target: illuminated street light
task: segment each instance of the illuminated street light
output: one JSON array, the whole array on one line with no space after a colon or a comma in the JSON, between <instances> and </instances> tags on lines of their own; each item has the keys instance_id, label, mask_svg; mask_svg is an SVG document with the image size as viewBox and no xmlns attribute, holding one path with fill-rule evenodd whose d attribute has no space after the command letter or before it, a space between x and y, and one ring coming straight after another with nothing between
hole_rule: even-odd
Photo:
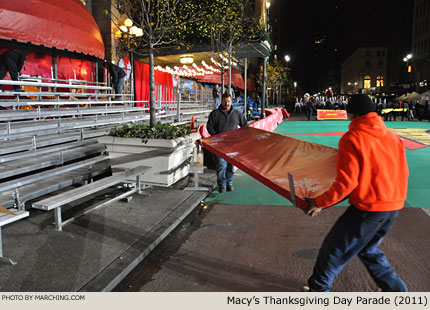
<instances>
[{"instance_id":1,"label":"illuminated street light","mask_svg":"<svg viewBox=\"0 0 430 310\"><path fill-rule=\"evenodd\" d=\"M127 44L128 48L130 48L131 43L137 38L135 37L139 37L143 36L143 30L140 28L134 25L131 19L128 18L124 20L123 25L119 25L119 30L116 34L117 37L121 40Z\"/></svg>"},{"instance_id":2,"label":"illuminated street light","mask_svg":"<svg viewBox=\"0 0 430 310\"><path fill-rule=\"evenodd\" d=\"M131 19L128 18L124 20L124 25L129 28L131 28L133 25L133 23Z\"/></svg>"},{"instance_id":3,"label":"illuminated street light","mask_svg":"<svg viewBox=\"0 0 430 310\"><path fill-rule=\"evenodd\" d=\"M286 62L289 62L291 59L289 55L285 55L284 58Z\"/></svg>"},{"instance_id":4,"label":"illuminated street light","mask_svg":"<svg viewBox=\"0 0 430 310\"><path fill-rule=\"evenodd\" d=\"M409 54L405 57L409 60L414 56L411 54Z\"/></svg>"},{"instance_id":5,"label":"illuminated street light","mask_svg":"<svg viewBox=\"0 0 430 310\"><path fill-rule=\"evenodd\" d=\"M269 9L271 4L269 1L266 1L266 9Z\"/></svg>"}]
</instances>

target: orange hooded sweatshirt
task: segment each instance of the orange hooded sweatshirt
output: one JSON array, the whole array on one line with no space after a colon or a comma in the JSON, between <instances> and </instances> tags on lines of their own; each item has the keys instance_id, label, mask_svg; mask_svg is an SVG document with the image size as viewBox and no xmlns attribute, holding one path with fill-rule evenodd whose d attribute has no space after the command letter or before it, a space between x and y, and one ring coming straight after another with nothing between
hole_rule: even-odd
<instances>
[{"instance_id":1,"label":"orange hooded sweatshirt","mask_svg":"<svg viewBox=\"0 0 430 310\"><path fill-rule=\"evenodd\" d=\"M359 209L367 211L391 211L398 210L403 208L407 193L408 175L409 175L404 146L399 136L388 130L383 121L376 113L372 112L355 118L351 121L348 132L340 139L336 165L337 173L336 180L326 192L315 199L317 206L323 208L331 206L342 200L349 195L349 202Z\"/></svg>"}]
</instances>

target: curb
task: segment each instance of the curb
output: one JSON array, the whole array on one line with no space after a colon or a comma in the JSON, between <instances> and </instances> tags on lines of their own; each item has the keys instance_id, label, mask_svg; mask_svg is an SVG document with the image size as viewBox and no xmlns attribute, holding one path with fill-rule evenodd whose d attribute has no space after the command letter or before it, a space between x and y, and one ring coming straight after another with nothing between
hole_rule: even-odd
<instances>
[{"instance_id":1,"label":"curb","mask_svg":"<svg viewBox=\"0 0 430 310\"><path fill-rule=\"evenodd\" d=\"M195 192L186 199L168 215L164 218L148 232L138 240L127 250L109 265L80 289L79 292L108 292L112 290L158 245L198 206L198 204L206 198L216 186L216 177L214 174L208 181L211 183L204 185L210 188L210 192Z\"/></svg>"}]
</instances>

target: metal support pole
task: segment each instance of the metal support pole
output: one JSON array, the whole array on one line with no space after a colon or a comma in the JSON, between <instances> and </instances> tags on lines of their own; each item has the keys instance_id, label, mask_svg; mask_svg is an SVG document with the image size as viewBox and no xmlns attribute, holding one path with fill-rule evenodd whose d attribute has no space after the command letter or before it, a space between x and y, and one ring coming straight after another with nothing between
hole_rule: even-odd
<instances>
[{"instance_id":1,"label":"metal support pole","mask_svg":"<svg viewBox=\"0 0 430 310\"><path fill-rule=\"evenodd\" d=\"M98 80L98 63L96 60L95 65L95 81L96 83L100 82Z\"/></svg>"},{"instance_id":2,"label":"metal support pole","mask_svg":"<svg viewBox=\"0 0 430 310\"><path fill-rule=\"evenodd\" d=\"M158 114L160 117L161 120L161 113L160 115L162 108L161 102L162 96L162 86L160 85L158 85L158 109L159 107L158 112Z\"/></svg>"},{"instance_id":3,"label":"metal support pole","mask_svg":"<svg viewBox=\"0 0 430 310\"><path fill-rule=\"evenodd\" d=\"M263 85L262 94L262 98L261 102L262 102L260 118L264 118L265 117L265 113L266 95L266 72L267 58L269 57L264 57L263 62Z\"/></svg>"},{"instance_id":4,"label":"metal support pole","mask_svg":"<svg viewBox=\"0 0 430 310\"><path fill-rule=\"evenodd\" d=\"M138 195L142 194L141 185L141 175L137 175L136 178L136 188L137 194L140 194Z\"/></svg>"},{"instance_id":5,"label":"metal support pole","mask_svg":"<svg viewBox=\"0 0 430 310\"><path fill-rule=\"evenodd\" d=\"M244 60L244 112L246 119L247 117L247 76L248 62L246 57Z\"/></svg>"},{"instance_id":6,"label":"metal support pole","mask_svg":"<svg viewBox=\"0 0 430 310\"><path fill-rule=\"evenodd\" d=\"M61 211L61 207L58 207L54 209L55 223L55 229L58 231L62 231L62 224Z\"/></svg>"},{"instance_id":7,"label":"metal support pole","mask_svg":"<svg viewBox=\"0 0 430 310\"><path fill-rule=\"evenodd\" d=\"M178 76L177 89L177 108L176 106L177 113L176 118L177 122L179 122L181 121L180 108L181 95L180 90L180 79Z\"/></svg>"},{"instance_id":8,"label":"metal support pole","mask_svg":"<svg viewBox=\"0 0 430 310\"><path fill-rule=\"evenodd\" d=\"M231 63L232 46L230 44L229 49L229 53L228 51L229 57L229 70L228 68L229 76L229 84L228 93L230 96L231 92L231 76L232 72Z\"/></svg>"},{"instance_id":9,"label":"metal support pole","mask_svg":"<svg viewBox=\"0 0 430 310\"><path fill-rule=\"evenodd\" d=\"M58 78L58 66L57 55L52 55L53 69L53 77L56 81ZM56 88L53 90L56 91Z\"/></svg>"},{"instance_id":10,"label":"metal support pole","mask_svg":"<svg viewBox=\"0 0 430 310\"><path fill-rule=\"evenodd\" d=\"M134 82L135 84L134 73L134 55L132 50L130 53L130 64L131 68L130 79L130 92L132 96L132 101L133 101L135 97L134 92L135 87Z\"/></svg>"}]
</instances>

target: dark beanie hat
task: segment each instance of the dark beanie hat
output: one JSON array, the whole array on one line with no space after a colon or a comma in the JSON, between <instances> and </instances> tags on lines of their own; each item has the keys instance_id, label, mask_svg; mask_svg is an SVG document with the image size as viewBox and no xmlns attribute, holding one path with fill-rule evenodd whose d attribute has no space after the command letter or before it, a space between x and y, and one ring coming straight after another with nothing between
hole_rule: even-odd
<instances>
[{"instance_id":1,"label":"dark beanie hat","mask_svg":"<svg viewBox=\"0 0 430 310\"><path fill-rule=\"evenodd\" d=\"M369 97L369 96L362 94L356 94L358 95L353 95L349 101L348 100L347 112L350 113L357 115L363 115L371 112L375 112L376 108L374 103L373 102Z\"/></svg>"}]
</instances>

